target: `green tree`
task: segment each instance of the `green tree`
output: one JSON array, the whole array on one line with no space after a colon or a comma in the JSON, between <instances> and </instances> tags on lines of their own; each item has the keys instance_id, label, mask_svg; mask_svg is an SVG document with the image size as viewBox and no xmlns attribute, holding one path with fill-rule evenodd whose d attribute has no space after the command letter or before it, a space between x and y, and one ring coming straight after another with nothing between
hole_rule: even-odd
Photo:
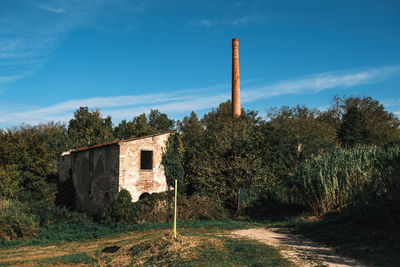
<instances>
[{"instance_id":1,"label":"green tree","mask_svg":"<svg viewBox=\"0 0 400 267\"><path fill-rule=\"evenodd\" d=\"M337 134L339 139L344 146L348 147L352 147L356 145L362 144L366 144L370 143L370 137L369 132L365 125L363 117L361 113L356 106L352 106L343 117L343 119Z\"/></svg>"},{"instance_id":2,"label":"green tree","mask_svg":"<svg viewBox=\"0 0 400 267\"><path fill-rule=\"evenodd\" d=\"M370 97L350 97L342 96L344 97L335 96L330 110L338 120L340 122L344 116L352 107L356 107L358 111L361 115L364 121L365 128L369 133L370 138L369 139L371 144L382 146L391 142L400 142L400 122L397 116L394 114L385 110L385 107L376 100L375 100ZM339 131L340 124L337 124L338 128Z\"/></svg>"},{"instance_id":3,"label":"green tree","mask_svg":"<svg viewBox=\"0 0 400 267\"><path fill-rule=\"evenodd\" d=\"M69 122L68 131L68 135L70 142L70 148L77 148L90 146L106 142L112 141L114 138L112 123L110 115L104 119L98 109L89 111L87 107L81 107L75 111L74 116Z\"/></svg>"},{"instance_id":4,"label":"green tree","mask_svg":"<svg viewBox=\"0 0 400 267\"><path fill-rule=\"evenodd\" d=\"M259 122L255 113L242 110L242 116L238 118L233 118L231 114L231 102L227 101L219 105L218 109L212 111L204 115L202 122L204 129L199 146L200 152L196 153L191 162L193 173L188 175L188 183L192 185L195 191L222 200L225 206L232 211L237 209L237 201L240 188L250 188L258 184L264 179L264 170L262 160L260 156L260 140L262 136L257 126Z\"/></svg>"},{"instance_id":5,"label":"green tree","mask_svg":"<svg viewBox=\"0 0 400 267\"><path fill-rule=\"evenodd\" d=\"M183 153L184 153L183 149L183 145L181 140L179 134L171 134L168 139L166 149L163 153L162 158L162 163L164 167L164 170L167 181L168 186L174 186L175 180L176 179L178 183L178 192L183 192L184 184Z\"/></svg>"},{"instance_id":6,"label":"green tree","mask_svg":"<svg viewBox=\"0 0 400 267\"><path fill-rule=\"evenodd\" d=\"M123 120L115 127L114 132L114 134L115 138L121 140L128 139L134 137L134 131L133 122Z\"/></svg>"},{"instance_id":7,"label":"green tree","mask_svg":"<svg viewBox=\"0 0 400 267\"><path fill-rule=\"evenodd\" d=\"M203 132L203 128L195 112L191 111L190 117L185 117L182 122L178 122L179 130L181 134L184 151L184 163L185 183L185 192L190 195L194 193L195 190L192 183L186 181L190 181L190 177L195 177L195 175L193 163L193 159L197 157L200 152L201 154L201 143Z\"/></svg>"},{"instance_id":8,"label":"green tree","mask_svg":"<svg viewBox=\"0 0 400 267\"><path fill-rule=\"evenodd\" d=\"M167 114L159 112L156 108L156 110L151 110L149 116L148 114L148 119L149 125L152 129L153 131L157 132L161 132L173 130L175 126L175 121L171 119L168 118Z\"/></svg>"},{"instance_id":9,"label":"green tree","mask_svg":"<svg viewBox=\"0 0 400 267\"><path fill-rule=\"evenodd\" d=\"M287 106L284 106L279 109L273 108L268 111L269 124L278 130L282 130L284 132L293 134L297 140L299 152L301 157L305 158L313 154L317 154L323 151L329 150L335 146L336 142L336 131L335 124L332 124L332 119L326 114L322 113L316 109L310 109L304 106L297 106L292 108Z\"/></svg>"},{"instance_id":10,"label":"green tree","mask_svg":"<svg viewBox=\"0 0 400 267\"><path fill-rule=\"evenodd\" d=\"M269 122L265 122L261 124L260 129L262 133L262 137L260 149L260 153L262 154L262 159L269 172L269 179L275 180L275 182L282 182L286 179L288 175L296 165L300 159L301 151L299 151L299 141L295 131L288 129L275 127Z\"/></svg>"},{"instance_id":11,"label":"green tree","mask_svg":"<svg viewBox=\"0 0 400 267\"><path fill-rule=\"evenodd\" d=\"M134 117L131 121L122 120L114 130L114 134L115 138L120 139L127 139L131 138L144 136L152 134L157 133L173 130L175 127L175 121L168 118L167 114L162 113L157 110L151 110L148 116L144 113Z\"/></svg>"},{"instance_id":12,"label":"green tree","mask_svg":"<svg viewBox=\"0 0 400 267\"><path fill-rule=\"evenodd\" d=\"M145 113L140 114L140 115L133 118L132 122L134 133L134 137L137 137L149 135L154 133L153 129L151 128L149 124L146 116Z\"/></svg>"},{"instance_id":13,"label":"green tree","mask_svg":"<svg viewBox=\"0 0 400 267\"><path fill-rule=\"evenodd\" d=\"M62 130L62 126L58 127L53 124L34 126L23 126L6 131L2 131L0 135L0 197L8 199L16 199L21 202L26 203L30 210L43 225L53 219L49 215L54 206L54 202L56 191L56 186L53 182L57 174L56 161L59 151L63 149L62 141L54 141L57 140L66 139Z\"/></svg>"}]
</instances>

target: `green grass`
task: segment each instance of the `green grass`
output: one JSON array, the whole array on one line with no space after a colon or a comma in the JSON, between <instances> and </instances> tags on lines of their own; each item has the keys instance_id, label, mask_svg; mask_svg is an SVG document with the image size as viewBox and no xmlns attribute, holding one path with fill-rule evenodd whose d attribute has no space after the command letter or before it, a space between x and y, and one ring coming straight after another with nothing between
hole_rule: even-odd
<instances>
[{"instance_id":1,"label":"green grass","mask_svg":"<svg viewBox=\"0 0 400 267\"><path fill-rule=\"evenodd\" d=\"M178 238L174 240L171 229L173 224L145 224L126 226L122 229L117 227L112 231L116 232L126 230L137 230L121 235L110 235L98 240L90 240L85 242L77 237L83 236L92 238L109 234L108 230L99 225L95 228L87 226L88 228L70 225L65 230L59 225L54 228L47 228L45 234L39 235L36 240L30 241L29 245L42 243L44 246L12 248L10 258L5 258L3 264L34 264L41 265L64 264L80 264L118 266L245 266L291 266L290 262L280 256L279 251L269 246L253 241L242 239L234 239L228 234L234 229L254 227L258 224L226 220L224 221L195 221L178 223ZM60 247L55 244L53 251L39 258L36 257L37 253L48 251L47 245L51 242L59 242L63 242ZM79 242L66 242L67 232L71 241L78 238ZM91 229L92 233L83 235L84 230ZM50 236L51 233L56 234L51 240ZM72 235L73 229L77 232ZM57 230L62 231L57 235ZM23 245L23 239L19 245Z\"/></svg>"},{"instance_id":2,"label":"green grass","mask_svg":"<svg viewBox=\"0 0 400 267\"><path fill-rule=\"evenodd\" d=\"M86 264L93 262L93 259L88 253L84 252L79 252L81 253L77 253L56 257L49 258L39 261L39 265L45 266L51 264L61 264L59 263L66 264L77 264L81 263Z\"/></svg>"},{"instance_id":3,"label":"green grass","mask_svg":"<svg viewBox=\"0 0 400 267\"><path fill-rule=\"evenodd\" d=\"M224 236L210 235L207 230L199 232L192 229L183 232L175 241L171 235L165 235L161 237L155 237L148 239L133 246L129 250L132 257L132 264L148 266L293 266L290 262L282 258L278 250L271 247L254 241L246 240L238 240Z\"/></svg>"},{"instance_id":4,"label":"green grass","mask_svg":"<svg viewBox=\"0 0 400 267\"><path fill-rule=\"evenodd\" d=\"M172 228L172 223L149 223L125 225L120 224L115 226L106 225L95 223L88 223L84 224L60 224L48 225L41 228L37 236L30 239L19 239L8 241L9 240L0 239L0 248L8 248L20 246L48 245L71 241L77 241L97 239L105 236L133 231L143 231L155 229L165 229ZM178 222L177 225L180 228L197 228L206 227L210 229L214 228L233 229L243 228L251 224L250 223L234 221L232 220L223 220L221 221L194 221Z\"/></svg>"},{"instance_id":5,"label":"green grass","mask_svg":"<svg viewBox=\"0 0 400 267\"><path fill-rule=\"evenodd\" d=\"M312 221L302 219L294 220L290 220L274 223L269 223L270 226L278 227L306 237L310 239L333 248L341 254L348 257L353 258L370 266L400 266L400 225L387 225L366 221L359 221L348 215L332 215L320 220Z\"/></svg>"}]
</instances>

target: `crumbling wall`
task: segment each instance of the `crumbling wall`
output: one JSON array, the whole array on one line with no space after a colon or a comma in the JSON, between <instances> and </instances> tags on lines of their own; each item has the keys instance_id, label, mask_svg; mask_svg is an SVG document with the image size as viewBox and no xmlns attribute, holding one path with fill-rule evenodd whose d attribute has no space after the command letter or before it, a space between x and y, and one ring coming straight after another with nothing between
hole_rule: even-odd
<instances>
[{"instance_id":1,"label":"crumbling wall","mask_svg":"<svg viewBox=\"0 0 400 267\"><path fill-rule=\"evenodd\" d=\"M119 151L118 144L113 144L71 153L72 161L72 176L75 189L76 199L76 205L78 209L92 215L100 215L111 201L114 199L118 192Z\"/></svg>"},{"instance_id":2,"label":"crumbling wall","mask_svg":"<svg viewBox=\"0 0 400 267\"><path fill-rule=\"evenodd\" d=\"M129 191L132 197L133 201L138 201L140 196L145 193L163 192L167 190L167 185L163 167L161 163L163 149L165 149L167 140L170 134L166 134L158 135L130 141L120 142L120 152L119 175L119 189L125 189ZM153 169L141 169L141 150L149 151L153 151Z\"/></svg>"},{"instance_id":3,"label":"crumbling wall","mask_svg":"<svg viewBox=\"0 0 400 267\"><path fill-rule=\"evenodd\" d=\"M72 163L73 165L72 159L72 155L68 152L64 152L59 159L58 164L59 164L58 168L59 172L59 183L65 182L69 179L72 178Z\"/></svg>"}]
</instances>

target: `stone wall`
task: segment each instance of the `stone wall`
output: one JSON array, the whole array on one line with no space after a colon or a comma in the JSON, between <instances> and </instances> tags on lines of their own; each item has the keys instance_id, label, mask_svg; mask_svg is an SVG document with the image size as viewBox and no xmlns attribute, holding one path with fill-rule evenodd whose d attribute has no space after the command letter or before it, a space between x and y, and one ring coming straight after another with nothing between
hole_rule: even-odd
<instances>
[{"instance_id":1,"label":"stone wall","mask_svg":"<svg viewBox=\"0 0 400 267\"><path fill-rule=\"evenodd\" d=\"M73 152L71 152L72 170L72 174L73 184L75 188L76 200L76 205L78 209L92 215L100 215L108 204L114 199L118 192L119 151L119 147L118 144L114 144Z\"/></svg>"},{"instance_id":2,"label":"stone wall","mask_svg":"<svg viewBox=\"0 0 400 267\"><path fill-rule=\"evenodd\" d=\"M137 201L142 194L145 193L163 192L167 190L167 185L163 167L161 161L163 150L166 146L166 143L170 133L152 136L140 139L129 141L121 141L120 144L119 180L119 189L125 189L129 191L132 197L133 201ZM149 151L153 151L153 168L149 170L145 169L141 169L141 150Z\"/></svg>"},{"instance_id":3,"label":"stone wall","mask_svg":"<svg viewBox=\"0 0 400 267\"><path fill-rule=\"evenodd\" d=\"M164 169L161 164L162 154L170 133L165 133L146 137L129 140L125 140L72 151L63 153L59 161L59 182L64 182L71 178L75 189L75 204L78 209L92 215L101 215L106 207L116 196L121 189L127 189L131 194L133 201L138 201L140 196L144 193L162 192L167 190L166 178L164 173ZM149 151L153 151L153 160L151 169L141 169L141 150Z\"/></svg>"},{"instance_id":4,"label":"stone wall","mask_svg":"<svg viewBox=\"0 0 400 267\"><path fill-rule=\"evenodd\" d=\"M58 164L59 164L58 168L59 172L59 182L64 182L72 178L72 166L73 162L72 159L73 159L72 155L68 152L64 152L59 159Z\"/></svg>"}]
</instances>

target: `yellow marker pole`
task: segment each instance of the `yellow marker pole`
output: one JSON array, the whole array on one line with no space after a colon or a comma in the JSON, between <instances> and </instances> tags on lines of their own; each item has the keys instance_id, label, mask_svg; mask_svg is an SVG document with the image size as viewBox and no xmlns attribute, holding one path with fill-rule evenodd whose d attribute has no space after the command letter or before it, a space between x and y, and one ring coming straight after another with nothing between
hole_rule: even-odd
<instances>
[{"instance_id":1,"label":"yellow marker pole","mask_svg":"<svg viewBox=\"0 0 400 267\"><path fill-rule=\"evenodd\" d=\"M174 238L176 238L176 225L177 209L177 181L175 178L175 198L174 213Z\"/></svg>"}]
</instances>

